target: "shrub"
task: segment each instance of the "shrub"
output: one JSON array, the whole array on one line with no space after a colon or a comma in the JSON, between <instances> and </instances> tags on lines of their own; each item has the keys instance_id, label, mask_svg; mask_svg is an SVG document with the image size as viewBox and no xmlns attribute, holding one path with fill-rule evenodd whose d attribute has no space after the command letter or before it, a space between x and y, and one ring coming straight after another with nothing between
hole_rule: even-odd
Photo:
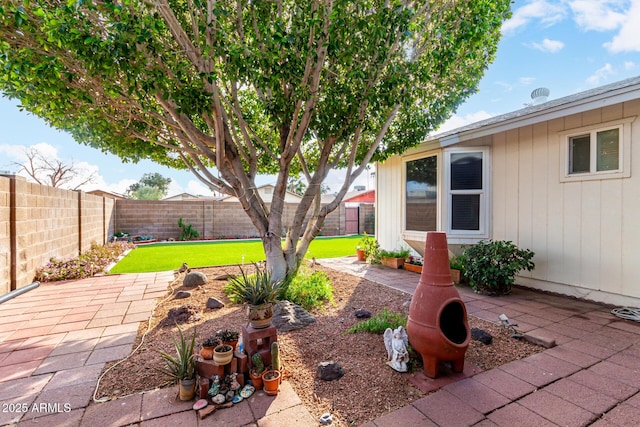
<instances>
[{"instance_id":1,"label":"shrub","mask_svg":"<svg viewBox=\"0 0 640 427\"><path fill-rule=\"evenodd\" d=\"M346 331L350 333L367 332L377 334L383 334L387 328L395 329L400 326L406 327L408 315L404 313L390 312L385 307L382 311L377 313L369 319L358 323Z\"/></svg>"},{"instance_id":2,"label":"shrub","mask_svg":"<svg viewBox=\"0 0 640 427\"><path fill-rule=\"evenodd\" d=\"M49 263L44 266L37 269L35 275L34 279L41 282L47 282L65 280L86 278L105 271L110 264L116 262L121 255L128 250L135 246L127 242L115 242L109 243L103 246L93 242L89 251L81 254L77 257L65 260L60 260L55 258L51 258Z\"/></svg>"},{"instance_id":3,"label":"shrub","mask_svg":"<svg viewBox=\"0 0 640 427\"><path fill-rule=\"evenodd\" d=\"M182 218L178 218L178 225L182 230L180 235L179 240L183 241L186 240L192 240L199 237L199 232L194 228L193 228L192 224L183 222Z\"/></svg>"},{"instance_id":4,"label":"shrub","mask_svg":"<svg viewBox=\"0 0 640 427\"><path fill-rule=\"evenodd\" d=\"M516 273L523 269L531 271L535 266L532 260L535 252L525 249L520 249L510 241L483 241L466 249L461 257L465 275L469 280L471 286L476 293L482 291L497 295L505 295L509 293Z\"/></svg>"},{"instance_id":5,"label":"shrub","mask_svg":"<svg viewBox=\"0 0 640 427\"><path fill-rule=\"evenodd\" d=\"M261 269L255 264L255 274L247 274L240 266L241 275L230 279L228 283L223 289L228 298L234 303L241 304L247 304L256 306L277 301L280 292L283 285L283 281L273 281L270 273L266 270Z\"/></svg>"},{"instance_id":6,"label":"shrub","mask_svg":"<svg viewBox=\"0 0 640 427\"><path fill-rule=\"evenodd\" d=\"M281 299L285 299L295 303L307 310L318 309L322 307L325 302L333 302L333 289L329 277L323 271L315 271L312 273L307 269L301 268L295 276L289 280L281 295Z\"/></svg>"}]
</instances>

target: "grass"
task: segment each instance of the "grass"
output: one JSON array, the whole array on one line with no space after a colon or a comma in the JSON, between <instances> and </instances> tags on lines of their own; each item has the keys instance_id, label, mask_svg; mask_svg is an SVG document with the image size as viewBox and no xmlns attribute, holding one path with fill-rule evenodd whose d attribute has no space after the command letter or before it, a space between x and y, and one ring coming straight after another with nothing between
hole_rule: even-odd
<instances>
[{"instance_id":1,"label":"grass","mask_svg":"<svg viewBox=\"0 0 640 427\"><path fill-rule=\"evenodd\" d=\"M179 269L185 261L190 268L259 262L265 259L264 251L260 240L225 240L227 241L164 243L140 245L119 262L110 270L111 274L153 272L173 270ZM306 258L314 257L318 259L337 257L355 254L355 247L361 236L342 236L340 237L320 237L313 240L307 253Z\"/></svg>"},{"instance_id":2,"label":"grass","mask_svg":"<svg viewBox=\"0 0 640 427\"><path fill-rule=\"evenodd\" d=\"M402 326L406 328L407 318L407 314L403 313L389 312L386 307L382 311L377 313L372 317L356 324L346 332L351 333L366 332L376 334L383 334L387 328L395 329L399 326Z\"/></svg>"}]
</instances>

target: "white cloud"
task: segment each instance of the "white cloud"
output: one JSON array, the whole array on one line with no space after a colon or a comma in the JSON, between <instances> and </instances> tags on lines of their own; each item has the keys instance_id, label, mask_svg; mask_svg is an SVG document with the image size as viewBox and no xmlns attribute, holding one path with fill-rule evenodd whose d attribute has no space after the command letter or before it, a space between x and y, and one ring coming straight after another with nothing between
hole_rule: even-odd
<instances>
[{"instance_id":1,"label":"white cloud","mask_svg":"<svg viewBox=\"0 0 640 427\"><path fill-rule=\"evenodd\" d=\"M199 181L195 180L190 180L187 184L186 192L195 195L210 196L214 193L206 186Z\"/></svg>"},{"instance_id":2,"label":"white cloud","mask_svg":"<svg viewBox=\"0 0 640 427\"><path fill-rule=\"evenodd\" d=\"M560 41L548 39L546 38L540 43L533 42L529 46L539 51L546 52L555 53L559 51L564 47L564 43Z\"/></svg>"},{"instance_id":3,"label":"white cloud","mask_svg":"<svg viewBox=\"0 0 640 427\"><path fill-rule=\"evenodd\" d=\"M621 24L620 31L613 38L610 42L604 44L604 47L612 53L627 52L640 52L640 38L638 29L640 26L640 0L632 0L630 8L624 12L624 16Z\"/></svg>"},{"instance_id":4,"label":"white cloud","mask_svg":"<svg viewBox=\"0 0 640 427\"><path fill-rule=\"evenodd\" d=\"M608 63L599 69L595 71L595 73L586 79L587 83L594 86L599 85L602 81L607 79L608 77L616 74L611 64Z\"/></svg>"},{"instance_id":5,"label":"white cloud","mask_svg":"<svg viewBox=\"0 0 640 427\"><path fill-rule=\"evenodd\" d=\"M624 69L627 71L633 70L638 66L632 61L625 61L624 64Z\"/></svg>"},{"instance_id":6,"label":"white cloud","mask_svg":"<svg viewBox=\"0 0 640 427\"><path fill-rule=\"evenodd\" d=\"M532 77L522 77L518 79L519 83L526 86L526 85L530 85L534 83L537 79L538 78Z\"/></svg>"},{"instance_id":7,"label":"white cloud","mask_svg":"<svg viewBox=\"0 0 640 427\"><path fill-rule=\"evenodd\" d=\"M625 5L626 1L612 0L575 0L568 3L574 15L574 20L583 30L587 31L591 30L598 31L609 31L614 30L620 27L626 19L625 16L625 11L619 7Z\"/></svg>"},{"instance_id":8,"label":"white cloud","mask_svg":"<svg viewBox=\"0 0 640 427\"><path fill-rule=\"evenodd\" d=\"M494 115L485 111L478 111L473 113L467 114L463 116L453 115L438 128L437 133L442 133L459 128L466 125L484 120L494 116Z\"/></svg>"},{"instance_id":9,"label":"white cloud","mask_svg":"<svg viewBox=\"0 0 640 427\"><path fill-rule=\"evenodd\" d=\"M551 2L544 0L534 0L521 7L514 11L511 18L502 25L502 33L507 34L512 33L523 27L527 26L531 21L538 20L546 27L551 26L561 21L565 18L567 12L564 6L555 2Z\"/></svg>"}]
</instances>

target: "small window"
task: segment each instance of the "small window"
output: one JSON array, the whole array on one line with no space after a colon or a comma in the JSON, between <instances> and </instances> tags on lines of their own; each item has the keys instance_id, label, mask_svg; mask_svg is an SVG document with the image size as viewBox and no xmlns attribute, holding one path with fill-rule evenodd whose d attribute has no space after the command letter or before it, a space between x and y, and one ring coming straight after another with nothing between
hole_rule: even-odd
<instances>
[{"instance_id":1,"label":"small window","mask_svg":"<svg viewBox=\"0 0 640 427\"><path fill-rule=\"evenodd\" d=\"M621 127L603 130L594 130L588 133L568 137L568 175L585 174L593 174L615 172L620 171L621 159L621 152L620 148L621 142Z\"/></svg>"}]
</instances>

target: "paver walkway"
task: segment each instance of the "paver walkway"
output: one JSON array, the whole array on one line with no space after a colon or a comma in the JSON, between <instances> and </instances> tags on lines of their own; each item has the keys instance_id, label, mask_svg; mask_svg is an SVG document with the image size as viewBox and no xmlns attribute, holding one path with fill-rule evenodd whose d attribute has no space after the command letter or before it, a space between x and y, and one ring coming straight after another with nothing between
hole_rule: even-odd
<instances>
[{"instance_id":1,"label":"paver walkway","mask_svg":"<svg viewBox=\"0 0 640 427\"><path fill-rule=\"evenodd\" d=\"M467 287L457 287L469 314L496 323L500 314L506 314L512 323L518 323L518 330L546 340L555 340L558 345L538 354L477 374L461 375L454 381L440 379L432 380L423 376L423 386L435 385L436 391L398 410L389 413L365 425L366 427L409 426L555 426L640 426L640 323L621 319L611 314L611 308L580 300L515 288L508 297L491 297L475 294ZM400 270L395 271L359 263L352 258L324 260L323 264L413 294L420 275Z\"/></svg>"},{"instance_id":2,"label":"paver walkway","mask_svg":"<svg viewBox=\"0 0 640 427\"><path fill-rule=\"evenodd\" d=\"M198 420L190 402L176 402L174 388L156 390L98 404L91 401L99 374L107 361L117 360L130 352L140 322L148 318L158 297L164 295L168 283L173 280L173 272L147 274L108 276L41 286L0 305L0 425L79 426L169 425L192 426L216 425L237 426L318 426L286 380L276 398L260 393L234 407L217 412L204 420ZM384 415L365 426L561 426L628 426L640 424L640 324L615 317L602 305L515 288L511 296L495 298L478 295L463 287L459 291L469 314L494 322L503 312L523 331L547 340L555 339L558 345L539 354L483 372L465 369L465 374L432 380L422 376L420 385L435 391L405 407ZM420 275L400 270L395 271L359 263L352 257L320 261L325 265L413 294Z\"/></svg>"}]
</instances>

